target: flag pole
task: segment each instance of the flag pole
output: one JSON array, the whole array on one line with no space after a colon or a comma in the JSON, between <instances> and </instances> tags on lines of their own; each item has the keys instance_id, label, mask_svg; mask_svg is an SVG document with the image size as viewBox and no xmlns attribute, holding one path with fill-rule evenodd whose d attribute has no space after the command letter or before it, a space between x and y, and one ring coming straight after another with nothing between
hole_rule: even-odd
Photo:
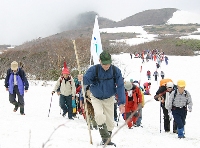
<instances>
[{"instance_id":1,"label":"flag pole","mask_svg":"<svg viewBox=\"0 0 200 148\"><path fill-rule=\"evenodd\" d=\"M83 81L81 81L82 89L82 91L84 99L84 109L86 112L86 119L88 127L89 134L90 138L90 144L93 144L92 139L91 131L90 126L88 113L87 104L85 96L84 85L83 86ZM75 40L73 40L74 49L75 51L76 59L78 67L79 74L81 74L81 71L79 61L78 54L76 48Z\"/></svg>"},{"instance_id":2,"label":"flag pole","mask_svg":"<svg viewBox=\"0 0 200 148\"><path fill-rule=\"evenodd\" d=\"M141 64L140 71L140 75L139 86L141 86L141 83L140 85L141 81L141 74L142 70L142 66Z\"/></svg>"}]
</instances>

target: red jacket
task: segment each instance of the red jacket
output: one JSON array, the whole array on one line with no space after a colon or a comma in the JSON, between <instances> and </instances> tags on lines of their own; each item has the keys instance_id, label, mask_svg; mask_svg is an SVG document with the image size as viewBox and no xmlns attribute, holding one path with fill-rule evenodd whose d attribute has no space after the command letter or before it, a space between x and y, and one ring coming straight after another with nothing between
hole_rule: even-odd
<instances>
[{"instance_id":1,"label":"red jacket","mask_svg":"<svg viewBox=\"0 0 200 148\"><path fill-rule=\"evenodd\" d=\"M136 86L134 90L132 90L132 97L129 97L127 92L125 93L126 95L125 112L127 113L128 112L134 111L138 108L138 104L141 103L142 103L142 95L139 87Z\"/></svg>"},{"instance_id":2,"label":"red jacket","mask_svg":"<svg viewBox=\"0 0 200 148\"><path fill-rule=\"evenodd\" d=\"M82 87L81 86L80 84L76 89L76 93L77 95L80 91Z\"/></svg>"},{"instance_id":3,"label":"red jacket","mask_svg":"<svg viewBox=\"0 0 200 148\"><path fill-rule=\"evenodd\" d=\"M143 85L144 87L150 89L150 86L148 82L145 82Z\"/></svg>"},{"instance_id":4,"label":"red jacket","mask_svg":"<svg viewBox=\"0 0 200 148\"><path fill-rule=\"evenodd\" d=\"M135 86L135 89L132 90L132 94L131 98L129 95L128 97L128 92L125 93L126 95L125 112L124 117L125 120L128 119L129 115L133 112L138 109L138 104L141 103L142 103L142 95L139 87ZM130 129L133 125L134 124L135 124L138 118L138 116L132 116L132 118L129 118L131 119L127 121L127 124Z\"/></svg>"},{"instance_id":5,"label":"red jacket","mask_svg":"<svg viewBox=\"0 0 200 148\"><path fill-rule=\"evenodd\" d=\"M151 73L148 69L147 73L147 77L149 75L151 75Z\"/></svg>"}]
</instances>

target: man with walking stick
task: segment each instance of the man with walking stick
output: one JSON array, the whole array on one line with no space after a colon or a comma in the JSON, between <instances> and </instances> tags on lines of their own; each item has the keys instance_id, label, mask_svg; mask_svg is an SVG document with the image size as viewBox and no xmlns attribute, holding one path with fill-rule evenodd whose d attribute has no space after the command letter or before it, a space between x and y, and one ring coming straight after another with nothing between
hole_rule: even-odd
<instances>
[{"instance_id":1,"label":"man with walking stick","mask_svg":"<svg viewBox=\"0 0 200 148\"><path fill-rule=\"evenodd\" d=\"M162 107L164 118L164 128L165 132L170 132L170 122L171 118L168 113L168 109L167 109L165 104L167 104L167 99L168 101L170 93L174 90L173 89L174 85L173 82L167 82L162 86L160 86L156 93L156 96L155 94L154 98L156 101L160 101L160 133L161 131L161 109ZM175 121L173 121L173 133L176 133L177 131L177 127Z\"/></svg>"},{"instance_id":2,"label":"man with walking stick","mask_svg":"<svg viewBox=\"0 0 200 148\"><path fill-rule=\"evenodd\" d=\"M78 75L78 77L79 81L83 81L84 86L85 85L90 85L90 89L91 93L90 97L94 109L95 115L95 121L97 122L102 140L101 144L104 145L104 144L111 145L115 145L110 139L114 125L114 105L115 99L114 97L117 93L118 97L118 103L120 112L123 113L125 109L124 107L125 101L125 95L124 84L122 76L120 69L115 66L111 65L112 62L110 53L106 51L103 51L100 55L100 64L95 65L89 68L86 72L84 76L82 75ZM114 71L115 68L115 73Z\"/></svg>"}]
</instances>

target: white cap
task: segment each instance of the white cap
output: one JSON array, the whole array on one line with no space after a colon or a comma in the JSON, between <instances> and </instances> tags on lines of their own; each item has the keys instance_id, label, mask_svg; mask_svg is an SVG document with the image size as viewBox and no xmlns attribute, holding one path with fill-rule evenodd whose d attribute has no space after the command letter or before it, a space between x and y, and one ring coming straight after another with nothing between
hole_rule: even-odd
<instances>
[{"instance_id":1,"label":"white cap","mask_svg":"<svg viewBox=\"0 0 200 148\"><path fill-rule=\"evenodd\" d=\"M131 82L127 81L128 82L125 82L124 86L127 91L131 90L133 86Z\"/></svg>"},{"instance_id":2,"label":"white cap","mask_svg":"<svg viewBox=\"0 0 200 148\"><path fill-rule=\"evenodd\" d=\"M173 88L174 85L173 82L167 82L166 85L167 89L169 87Z\"/></svg>"}]
</instances>

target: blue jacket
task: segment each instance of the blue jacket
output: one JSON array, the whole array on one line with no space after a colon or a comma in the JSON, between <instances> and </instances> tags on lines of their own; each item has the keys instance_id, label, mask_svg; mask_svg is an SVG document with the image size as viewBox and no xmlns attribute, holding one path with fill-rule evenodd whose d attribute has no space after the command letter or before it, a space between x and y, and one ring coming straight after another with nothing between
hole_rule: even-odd
<instances>
[{"instance_id":1,"label":"blue jacket","mask_svg":"<svg viewBox=\"0 0 200 148\"><path fill-rule=\"evenodd\" d=\"M27 80L25 72L20 68L18 68L18 71L16 73L18 88L21 96L22 95L24 94L24 89L27 90L28 90L29 86L29 84ZM14 74L11 69L8 69L7 71L7 75L5 79L5 87L8 88L9 88L9 92L12 94L13 94L14 82Z\"/></svg>"},{"instance_id":2,"label":"blue jacket","mask_svg":"<svg viewBox=\"0 0 200 148\"><path fill-rule=\"evenodd\" d=\"M83 77L83 81L84 85L90 85L90 90L91 92L96 98L101 100L106 99L117 94L118 96L118 105L123 104L125 104L125 93L124 84L122 76L120 69L116 67L115 74L115 76L113 76L113 73L112 66L106 71L101 67L103 66L98 66L98 78L97 80L96 73L96 66L94 65L87 70L85 75ZM112 78L115 78L116 85L114 82L114 79Z\"/></svg>"}]
</instances>

